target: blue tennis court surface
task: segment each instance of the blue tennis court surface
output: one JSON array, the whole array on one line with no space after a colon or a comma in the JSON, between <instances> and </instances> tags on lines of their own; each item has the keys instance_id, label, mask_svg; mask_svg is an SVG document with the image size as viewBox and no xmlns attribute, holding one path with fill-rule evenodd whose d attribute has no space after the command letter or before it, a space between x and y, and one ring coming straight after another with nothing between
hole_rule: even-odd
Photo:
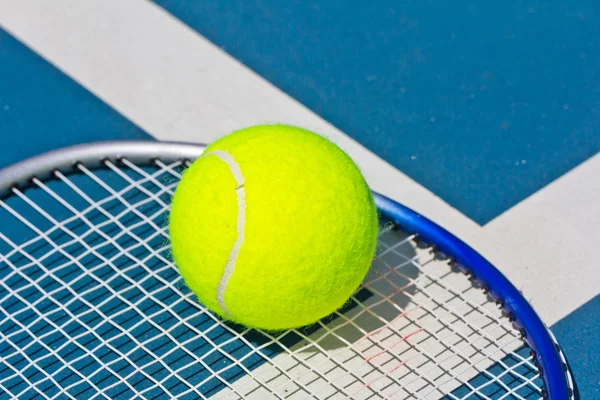
<instances>
[{"instance_id":1,"label":"blue tennis court surface","mask_svg":"<svg viewBox=\"0 0 600 400\"><path fill-rule=\"evenodd\" d=\"M517 287L544 289L562 282L561 291L547 295L540 307L568 356L583 399L600 399L600 346L598 338L600 314L600 271L589 268L592 249L576 246L577 238L598 240L600 232L600 193L586 189L598 187L600 134L600 6L592 1L544 3L510 1L495 5L483 5L472 2L401 4L389 1L353 8L346 2L238 2L161 0L153 4L137 0L125 5L77 4L62 0L46 9L29 2L0 6L0 165L0 167L55 148L98 140L145 138L206 141L226 132L218 128L278 120L278 115L302 116L308 125L323 121L364 146L363 153L373 152L430 193L421 200L424 206L438 196L472 226L471 237L486 236L475 247L509 253L521 250L527 257L523 270L535 269L534 273L509 275ZM516 232L534 232L540 221L553 221L574 212L571 199L580 197L597 206L580 210L585 217L547 224L557 232L539 232L561 238L544 245L524 238L517 243L507 241ZM195 47L200 59L210 54L205 68L188 69L177 66L195 63ZM547 273L547 262L562 266L563 277ZM278 112L276 116L261 108L261 103ZM92 35L83 30L97 20ZM247 87L249 91L240 97L237 87ZM552 314L566 304L567 312ZM252 121L248 116L260 114L260 120ZM68 52L75 45L84 50ZM153 35L151 45L143 38Z\"/></svg>"},{"instance_id":2,"label":"blue tennis court surface","mask_svg":"<svg viewBox=\"0 0 600 400\"><path fill-rule=\"evenodd\" d=\"M4 31L0 31L0 116L2 136L0 140L4 150L0 154L0 168L40 153L65 146L97 140L149 138L150 136L64 74Z\"/></svg>"},{"instance_id":3,"label":"blue tennis court surface","mask_svg":"<svg viewBox=\"0 0 600 400\"><path fill-rule=\"evenodd\" d=\"M241 3L216 1L197 2L191 6L186 0L158 0L160 5L232 55L477 222L484 224L599 151L600 100L598 95L600 30L598 10L594 2L582 6L513 2L482 6L470 1L401 3L388 1L353 7L344 1L318 2L293 2L284 7L274 0Z\"/></svg>"}]
</instances>

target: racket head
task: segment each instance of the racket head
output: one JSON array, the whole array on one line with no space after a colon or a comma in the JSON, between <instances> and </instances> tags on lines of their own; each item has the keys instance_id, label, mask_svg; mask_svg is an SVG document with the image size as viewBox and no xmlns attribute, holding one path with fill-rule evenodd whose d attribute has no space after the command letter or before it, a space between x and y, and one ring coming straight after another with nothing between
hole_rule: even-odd
<instances>
[{"instance_id":1,"label":"racket head","mask_svg":"<svg viewBox=\"0 0 600 400\"><path fill-rule=\"evenodd\" d=\"M20 396L113 398L118 397L207 397L221 393L241 398L265 395L276 397L311 397L401 398L407 396L427 398L501 397L510 398L547 397L553 399L573 398L573 383L561 348L524 297L495 267L459 239L417 213L376 193L376 205L389 224L384 227L378 254L369 277L344 309L310 327L278 333L254 331L219 320L195 301L171 262L165 220L173 191L184 168L204 150L200 145L151 142L107 142L76 146L48 153L0 170L0 221L11 227L0 229L1 300L0 339L0 393ZM475 310L463 315L430 294L431 288L453 283L458 276L465 288L437 290L440 298L448 294ZM496 354L480 344L498 339L472 320L494 320L493 332L508 332L509 350L497 345ZM419 357L427 359L435 346L446 348L446 359L416 366ZM288 372L279 362L293 361L304 371L297 376ZM244 392L244 380L257 385L259 391ZM280 376L267 383L262 378L275 370ZM457 360L466 366L461 369L444 365ZM447 341L462 336L463 347ZM329 362L336 374L320 369ZM470 361L465 349L476 350ZM315 379L310 384L301 380L309 376ZM502 310L489 306L497 302Z\"/></svg>"}]
</instances>

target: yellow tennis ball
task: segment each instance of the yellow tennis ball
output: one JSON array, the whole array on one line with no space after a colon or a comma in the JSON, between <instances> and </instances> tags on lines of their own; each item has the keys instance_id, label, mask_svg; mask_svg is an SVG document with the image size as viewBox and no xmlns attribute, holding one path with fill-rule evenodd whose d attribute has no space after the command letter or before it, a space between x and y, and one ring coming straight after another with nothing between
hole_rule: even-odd
<instances>
[{"instance_id":1,"label":"yellow tennis ball","mask_svg":"<svg viewBox=\"0 0 600 400\"><path fill-rule=\"evenodd\" d=\"M212 143L183 175L174 195L169 227L174 259L186 283L205 306L222 317L250 327L274 330L303 326L314 322L340 308L357 288L367 273L375 252L378 227L378 218L372 195L358 168L345 153L327 139L306 130L284 125L263 125L237 131Z\"/></svg>"}]
</instances>

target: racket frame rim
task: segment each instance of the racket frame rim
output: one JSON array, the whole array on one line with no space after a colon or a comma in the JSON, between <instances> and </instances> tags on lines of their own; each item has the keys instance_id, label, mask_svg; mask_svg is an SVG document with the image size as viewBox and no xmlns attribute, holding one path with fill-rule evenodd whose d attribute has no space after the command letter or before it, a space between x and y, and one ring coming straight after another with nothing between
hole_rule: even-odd
<instances>
[{"instance_id":1,"label":"racket frame rim","mask_svg":"<svg viewBox=\"0 0 600 400\"><path fill-rule=\"evenodd\" d=\"M31 179L35 178L44 181L54 178L55 172L70 173L77 172L77 165L81 164L91 169L102 168L107 161L118 164L124 157L135 164L144 165L151 165L156 158L153 154L161 154L160 159L167 163L185 160L192 161L200 155L206 146L199 144L172 142L162 142L147 140L125 140L121 141L104 141L78 144L49 151L45 153L31 157L0 169L0 199L10 195L13 187L27 187L31 185Z\"/></svg>"},{"instance_id":2,"label":"racket frame rim","mask_svg":"<svg viewBox=\"0 0 600 400\"><path fill-rule=\"evenodd\" d=\"M538 366L542 366L543 378L549 399L554 400L575 398L574 382L566 359L557 341L530 304L519 290L490 262L456 236L417 212L373 191L376 206L381 213L408 233L418 235L420 239L436 246L436 250L450 257L462 267L473 274L473 278L481 284L487 285L489 292L494 298L503 300L503 307L514 319L516 326L523 329L526 335L524 339L534 351ZM148 140L125 140L93 142L68 146L37 155L0 169L0 200L10 196L13 188L25 189L32 185L32 179L46 181L54 178L57 171L63 173L77 173L79 164L91 169L102 168L107 161L117 164L126 159L138 165L152 165L157 158L166 163L181 161L192 161L201 155L207 145L181 142L163 142Z\"/></svg>"}]
</instances>

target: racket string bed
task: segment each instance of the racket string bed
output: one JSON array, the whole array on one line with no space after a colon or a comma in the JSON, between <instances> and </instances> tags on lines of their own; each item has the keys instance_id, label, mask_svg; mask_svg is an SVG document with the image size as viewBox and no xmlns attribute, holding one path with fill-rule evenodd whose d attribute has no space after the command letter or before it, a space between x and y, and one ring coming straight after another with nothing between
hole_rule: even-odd
<instances>
[{"instance_id":1,"label":"racket string bed","mask_svg":"<svg viewBox=\"0 0 600 400\"><path fill-rule=\"evenodd\" d=\"M47 242L51 244L55 250L60 252L63 254L68 256L68 253L67 253L61 248L55 244L52 240L48 239L48 236L38 231L33 227L31 225L27 224L28 226L34 230L36 230L38 234L40 234L39 238L44 238ZM34 204L33 204L22 195L18 190L14 190L15 193L22 199L29 204L35 209L39 211L43 214L46 214L39 207ZM103 258L101 254L99 254L95 251L94 250L89 248L89 246L85 245L86 248L87 246L87 250L92 252L100 258L103 259L105 264L109 264L110 263L107 259ZM82 296L77 294L76 292L71 293L75 296L73 300L83 300L88 306L92 306L90 304L86 302ZM81 267L84 272L85 270L78 260L71 258L69 262L70 263L76 263ZM17 216L18 218L26 223L22 218L18 217L17 213L12 210L8 207L5 208L9 210L10 210L11 214ZM69 288L69 286L65 282L58 279L62 286L63 287ZM94 311L99 312L99 309L95 307L90 307L90 311ZM72 318L77 319L73 314L68 311L68 308L65 309L69 313ZM57 224L55 226L59 228L63 228L55 221L53 221ZM63 229L64 231L69 233L72 234L68 229ZM51 220L53 218L49 217L46 213L47 218ZM46 274L50 275L50 273L46 270ZM43 265L39 264L38 265L43 268ZM91 225L92 230L94 229L93 225ZM109 240L111 239L107 238L104 234L104 237ZM113 293L113 295L117 295L117 293ZM85 253L81 256L85 256L86 254ZM115 349L113 349L113 351L118 351ZM73 236L76 238L75 234ZM45 316L41 316L42 318ZM108 318L106 319L110 321ZM85 218L81 218L84 219L85 221ZM35 262L35 260L32 261Z\"/></svg>"},{"instance_id":2,"label":"racket string bed","mask_svg":"<svg viewBox=\"0 0 600 400\"><path fill-rule=\"evenodd\" d=\"M412 342L412 349L416 349L420 354L425 356L429 362L425 361L422 365L433 364L429 369L419 374L422 377L427 376L435 368L442 368L445 374L450 376L449 381L453 378L460 379L460 370L458 375L454 368L443 368L443 362L452 357L458 356L461 361L467 364L467 367L477 368L476 363L471 362L472 356L465 355L463 351L468 347L474 347L477 352L486 352L488 357L492 359L496 362L502 362L498 359L494 358L493 354L487 352L485 347L475 347L476 341L469 342L465 334L459 330L453 328L456 321L444 321L443 317L437 320L442 324L443 328L450 328L450 335L445 336L457 335L463 339L464 346L457 348L451 343L446 342L447 337L441 337L435 332L433 332L422 326L416 321L411 319L409 314L401 315L419 328L415 333L425 333L433 338L447 350L450 352L444 359L439 354L433 355L429 355L426 350L420 349L419 345L420 341ZM435 300L435 297L428 294L427 287L438 282L437 278L433 278L427 274L424 268L421 271L420 279L427 276L429 283L421 286L419 290L435 303L435 308L447 308L447 311L457 319L461 319L465 322L461 315L445 305ZM419 305L419 308L426 311L430 316L436 316L434 310L427 310L427 306ZM404 387L409 385L415 380L404 382ZM434 260L434 258L422 264L423 267ZM462 297L458 292L454 291L454 297ZM477 371L481 373L488 373L484 368ZM435 389L436 385L435 382L430 380L429 382ZM468 382L461 382L466 385L470 386ZM471 334L477 333L479 331L472 331ZM408 365L405 360L402 365ZM497 321L497 319L493 319L492 322ZM479 336L477 340L483 339ZM495 342L487 340L491 343ZM421 341L426 341L426 338ZM509 389L504 385L507 390Z\"/></svg>"},{"instance_id":3,"label":"racket string bed","mask_svg":"<svg viewBox=\"0 0 600 400\"><path fill-rule=\"evenodd\" d=\"M103 263L99 264L94 268L99 268L111 264L112 260L109 260L103 257L95 251L98 247L102 247L109 243L113 245L119 252L117 255L113 256L113 260L122 254L127 254L136 248L142 246L148 247L146 244L134 235L130 235L137 239L138 243L125 249L121 248L116 242L104 234L100 233L106 241L106 243L101 243L95 246L96 249L90 247L86 245L88 253L84 253L79 256L79 258L83 258L90 252L102 259ZM26 219L23 218L11 208L3 204L3 205L10 213L30 227L40 236L37 237L41 239L45 238L49 243L53 245L54 250L50 251L48 255L50 255L55 251L64 252L62 248L66 245L71 245L76 239L70 242L66 242L64 246L58 246L50 240L48 240L48 234L41 232L29 224ZM125 203L127 210L116 216L116 219L109 219L103 223L106 224L113 222L120 226L121 232L116 237L122 236L127 233L131 234L130 229L136 227L134 223L129 229L118 222L118 218L123 216L126 213L147 202L148 201L141 201L131 206ZM82 197L87 198L87 196L83 193L66 178L61 174L59 173L56 175L75 191L79 193ZM14 189L15 194L20 198L24 200L27 204L32 205L33 208L39 211L43 214L46 214L37 205L33 204L23 196L23 195L18 189ZM13 245L14 249L11 253L7 254L7 258L17 252L23 252L22 248L9 241L9 243ZM121 197L121 194L117 193L111 191L112 195L106 198L104 202L105 203L117 198ZM81 236L84 238L94 231L98 232L96 228L87 221L86 221L90 226L90 230ZM110 284L110 281L117 277L122 276L122 271L117 271L117 275L114 276L105 280L103 284ZM146 260L136 260L136 263L127 268L131 269L132 267L143 266ZM68 262L58 267L59 268L67 266L74 262L80 265L78 259L72 259ZM173 263L156 253L153 255L158 257L169 266ZM55 231L63 227L56 221L51 221L55 223L55 224L51 231ZM59 279L61 286L54 290L60 290L61 287L68 287L67 283ZM51 192L50 190L38 181L34 181L47 192ZM146 277L136 283L129 280L129 284L137 285L142 284ZM96 183L98 179L93 177L92 173L82 168ZM165 281L158 277L164 285L169 286L173 289L175 289L170 283ZM85 211L83 214L72 217L71 221L77 217L85 220ZM101 209L100 207L92 206L86 210L88 212L97 209ZM117 313L116 313L111 316L113 318L117 317L125 311L127 310L125 309ZM111 291L111 296L120 297L119 292ZM73 293L76 299L88 293L84 292L80 295L77 295L77 293ZM129 309L136 309L137 305L129 303ZM153 293L145 292L144 295L152 298ZM154 226L157 232L165 231L163 227L159 230L157 226ZM38 260L32 259L30 264L38 264ZM123 331L120 335L129 335L127 331ZM99 311L98 308L90 308L90 311ZM149 273L148 277L153 276L152 271L146 271ZM154 383L160 387L162 383L154 381ZM160 359L157 360L162 363L163 367L168 368ZM203 332L195 331L195 334L202 335ZM106 363L105 367L110 369L110 363ZM86 355L93 355L93 351L97 349L91 349L93 350ZM129 356L129 354L120 354L120 356L125 357ZM58 200L64 205L68 206L63 200ZM169 309L166 305L162 304L163 309ZM172 171L172 165L165 168ZM75 315L69 314L73 319L77 319ZM137 370L143 373L143 366ZM132 182L134 187L140 187L134 182ZM29 245L37 240L33 240L26 244ZM109 323L111 321L108 317L104 316ZM212 375L218 377L218 376L213 370ZM131 189L129 188L121 191L122 193ZM129 377L129 376L124 377L125 383ZM151 376L146 375L147 378L153 380ZM55 193L53 197L60 199ZM156 235L152 235L148 238L152 239ZM228 356L227 352L223 352L224 356ZM161 210L160 215L164 214L164 210ZM144 189L143 192L150 194L149 192ZM172 370L170 375L176 375ZM136 328L135 325L131 327L132 330ZM111 350L118 352L118 350L114 348ZM150 322L153 314L149 316ZM194 299L193 305L197 306ZM148 176L149 180L151 180L152 176ZM54 326L54 328L60 329L60 327ZM143 347L143 343L137 345ZM74 363L79 359L73 359ZM175 342L174 338L170 338L171 340ZM25 275L24 279L29 280ZM163 290L160 287L157 291ZM171 195L173 190L169 190ZM166 207L166 203L161 204ZM50 274L46 269L46 274ZM40 315L40 319L45 317ZM185 324L185 319L181 321ZM120 337L118 336L112 338L114 339ZM110 285L106 287L110 289ZM64 305L68 307L68 303ZM34 308L37 304L33 304ZM169 334L167 330L165 334ZM202 359L198 361L202 363ZM128 288L123 289L128 291ZM71 283L77 282L75 280ZM192 297L188 295L187 298ZM122 299L126 302L128 300ZM40 291L41 288L37 287ZM49 219L53 219L50 216ZM154 250L150 249L148 250L152 251ZM100 303L101 306L104 303ZM71 339L77 339L76 337ZM215 348L219 348L216 345ZM202 393L196 393L200 395ZM91 202L88 198L87 200ZM101 206L100 202L99 206ZM139 217L139 213L137 213ZM210 370L208 366L206 366ZM67 386L66 390L68 390Z\"/></svg>"},{"instance_id":4,"label":"racket string bed","mask_svg":"<svg viewBox=\"0 0 600 400\"><path fill-rule=\"evenodd\" d=\"M0 398L81 399L169 398L260 399L264 398L321 399L439 399L526 399L543 397L545 388L535 358L526 346L521 332L486 290L457 263L415 234L405 233L392 223L383 226L375 261L363 284L341 310L309 327L279 332L260 332L220 320L201 305L185 285L171 259L167 223L171 196L189 160L158 156L148 163L126 157L108 157L93 163L75 162L72 170L62 167L50 173L52 179L33 176L28 183L15 186L0 201Z\"/></svg>"}]
</instances>

